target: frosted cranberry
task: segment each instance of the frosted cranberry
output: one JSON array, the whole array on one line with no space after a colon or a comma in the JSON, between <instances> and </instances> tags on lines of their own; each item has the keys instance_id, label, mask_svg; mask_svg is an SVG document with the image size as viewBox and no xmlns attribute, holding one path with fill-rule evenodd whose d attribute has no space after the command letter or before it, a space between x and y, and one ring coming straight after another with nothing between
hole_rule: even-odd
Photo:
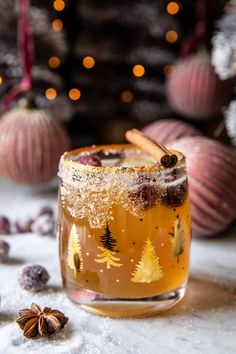
<instances>
[{"instance_id":1,"label":"frosted cranberry","mask_svg":"<svg viewBox=\"0 0 236 354\"><path fill-rule=\"evenodd\" d=\"M16 221L16 228L17 232L22 233L24 233L31 232L31 228L34 221L35 220L30 217L27 217L20 219Z\"/></svg>"},{"instance_id":2,"label":"frosted cranberry","mask_svg":"<svg viewBox=\"0 0 236 354\"><path fill-rule=\"evenodd\" d=\"M53 235L55 230L55 223L54 218L47 214L44 214L35 219L35 220L33 223L31 228L32 232L36 233L36 234L44 236L49 235Z\"/></svg>"},{"instance_id":3,"label":"frosted cranberry","mask_svg":"<svg viewBox=\"0 0 236 354\"><path fill-rule=\"evenodd\" d=\"M85 165L89 165L99 167L102 165L101 162L100 158L97 155L91 154L87 155L86 155L78 157L76 160L78 162Z\"/></svg>"},{"instance_id":4,"label":"frosted cranberry","mask_svg":"<svg viewBox=\"0 0 236 354\"><path fill-rule=\"evenodd\" d=\"M6 234L10 234L10 223L8 218L2 215L0 215L0 233L1 235Z\"/></svg>"},{"instance_id":5,"label":"frosted cranberry","mask_svg":"<svg viewBox=\"0 0 236 354\"><path fill-rule=\"evenodd\" d=\"M170 206L179 206L183 204L186 198L188 189L187 180L185 179L181 182L179 182L179 180L183 175L183 170L177 168L170 171L170 172L165 175L164 179L166 183L166 194L164 198L164 203L165 203Z\"/></svg>"},{"instance_id":6,"label":"frosted cranberry","mask_svg":"<svg viewBox=\"0 0 236 354\"><path fill-rule=\"evenodd\" d=\"M33 291L31 292L36 292L40 291L44 289L50 277L46 269L43 267L39 265L27 265L23 267L22 267L19 274L19 281L21 286L26 290Z\"/></svg>"},{"instance_id":7,"label":"frosted cranberry","mask_svg":"<svg viewBox=\"0 0 236 354\"><path fill-rule=\"evenodd\" d=\"M183 204L186 198L187 194L187 183L186 181L176 186L168 186L167 188L167 192L165 200L166 204L172 206L179 206Z\"/></svg>"},{"instance_id":8,"label":"frosted cranberry","mask_svg":"<svg viewBox=\"0 0 236 354\"><path fill-rule=\"evenodd\" d=\"M49 206L42 206L39 210L37 216L45 215L46 214L52 216L54 215L54 213L53 209Z\"/></svg>"},{"instance_id":9,"label":"frosted cranberry","mask_svg":"<svg viewBox=\"0 0 236 354\"><path fill-rule=\"evenodd\" d=\"M7 256L9 252L10 247L8 243L6 241L2 240L0 240L0 261L4 260Z\"/></svg>"},{"instance_id":10,"label":"frosted cranberry","mask_svg":"<svg viewBox=\"0 0 236 354\"><path fill-rule=\"evenodd\" d=\"M148 176L140 175L138 179L135 181L131 191L129 192L129 196L130 200L134 203L138 203L141 207L143 209L147 209L151 207L157 203L158 197L158 191L157 187L152 184L156 182L156 181Z\"/></svg>"}]
</instances>

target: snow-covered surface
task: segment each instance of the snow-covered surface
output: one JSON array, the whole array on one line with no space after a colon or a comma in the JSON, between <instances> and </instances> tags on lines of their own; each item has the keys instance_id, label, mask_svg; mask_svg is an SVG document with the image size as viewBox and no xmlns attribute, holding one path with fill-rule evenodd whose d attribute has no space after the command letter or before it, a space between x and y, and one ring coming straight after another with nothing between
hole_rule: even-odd
<instances>
[{"instance_id":1,"label":"snow-covered surface","mask_svg":"<svg viewBox=\"0 0 236 354\"><path fill-rule=\"evenodd\" d=\"M160 315L136 319L115 319L100 317L82 311L66 297L62 290L59 271L56 239L29 234L4 237L11 245L10 259L6 263L0 264L0 292L1 296L0 325L0 354L39 354L45 354L124 354L128 353L163 354L175 353L200 354L220 353L231 354L236 353L236 238L235 231L231 230L225 237L208 240L195 240L192 245L191 272L187 295L183 301L172 309ZM19 309L29 307L32 302L53 307L63 311L70 319L64 330L49 338L30 340L23 337L21 331L15 322ZM14 220L20 215L31 214L40 203L50 203L56 206L56 189L30 189L23 187L17 187L0 179L0 214L5 213ZM51 276L47 289L44 293L34 295L20 288L17 279L19 268L23 264L28 262L41 264L47 268Z\"/></svg>"}]
</instances>

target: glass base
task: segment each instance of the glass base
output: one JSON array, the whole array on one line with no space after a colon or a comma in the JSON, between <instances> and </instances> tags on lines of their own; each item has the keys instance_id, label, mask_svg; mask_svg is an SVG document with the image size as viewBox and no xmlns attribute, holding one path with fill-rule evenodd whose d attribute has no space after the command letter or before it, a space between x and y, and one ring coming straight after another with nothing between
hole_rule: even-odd
<instances>
[{"instance_id":1,"label":"glass base","mask_svg":"<svg viewBox=\"0 0 236 354\"><path fill-rule=\"evenodd\" d=\"M173 291L156 296L152 297L144 298L127 299L115 298L110 299L103 297L99 294L93 292L82 290L77 290L65 289L67 294L70 299L78 304L82 309L92 313L98 315L113 317L131 317L144 316L148 315L155 314L165 311L173 306L179 302L185 295L186 287L184 286Z\"/></svg>"}]
</instances>

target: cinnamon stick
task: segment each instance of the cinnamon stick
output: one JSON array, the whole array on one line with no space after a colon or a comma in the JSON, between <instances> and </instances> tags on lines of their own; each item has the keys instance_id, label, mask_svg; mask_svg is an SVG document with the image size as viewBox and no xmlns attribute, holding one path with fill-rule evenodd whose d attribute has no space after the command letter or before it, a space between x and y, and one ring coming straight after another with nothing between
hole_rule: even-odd
<instances>
[{"instance_id":1,"label":"cinnamon stick","mask_svg":"<svg viewBox=\"0 0 236 354\"><path fill-rule=\"evenodd\" d=\"M144 134L140 131L136 129L131 129L126 132L125 136L128 141L133 144L137 146L151 156L157 161L161 163L163 167L168 168L173 167L177 164L178 159L176 155L171 153L165 146L161 144L156 142Z\"/></svg>"}]
</instances>

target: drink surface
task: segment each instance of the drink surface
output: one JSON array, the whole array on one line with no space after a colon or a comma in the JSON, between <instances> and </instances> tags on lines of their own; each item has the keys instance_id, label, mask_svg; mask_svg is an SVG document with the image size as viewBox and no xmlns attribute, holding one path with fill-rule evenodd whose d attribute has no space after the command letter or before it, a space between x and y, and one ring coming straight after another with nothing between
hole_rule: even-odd
<instances>
[{"instance_id":1,"label":"drink surface","mask_svg":"<svg viewBox=\"0 0 236 354\"><path fill-rule=\"evenodd\" d=\"M77 293L78 301L93 300L97 297L131 299L146 298L168 293L185 285L188 277L189 254L191 227L189 211L189 200L186 175L184 163L179 162L175 169L163 169L144 153L136 149L117 148L94 151L101 160L102 167L83 166L77 161L80 155L74 154L67 158L67 164L61 164L59 175L62 180L59 195L59 235L61 268L65 289L69 292Z\"/></svg>"}]
</instances>

